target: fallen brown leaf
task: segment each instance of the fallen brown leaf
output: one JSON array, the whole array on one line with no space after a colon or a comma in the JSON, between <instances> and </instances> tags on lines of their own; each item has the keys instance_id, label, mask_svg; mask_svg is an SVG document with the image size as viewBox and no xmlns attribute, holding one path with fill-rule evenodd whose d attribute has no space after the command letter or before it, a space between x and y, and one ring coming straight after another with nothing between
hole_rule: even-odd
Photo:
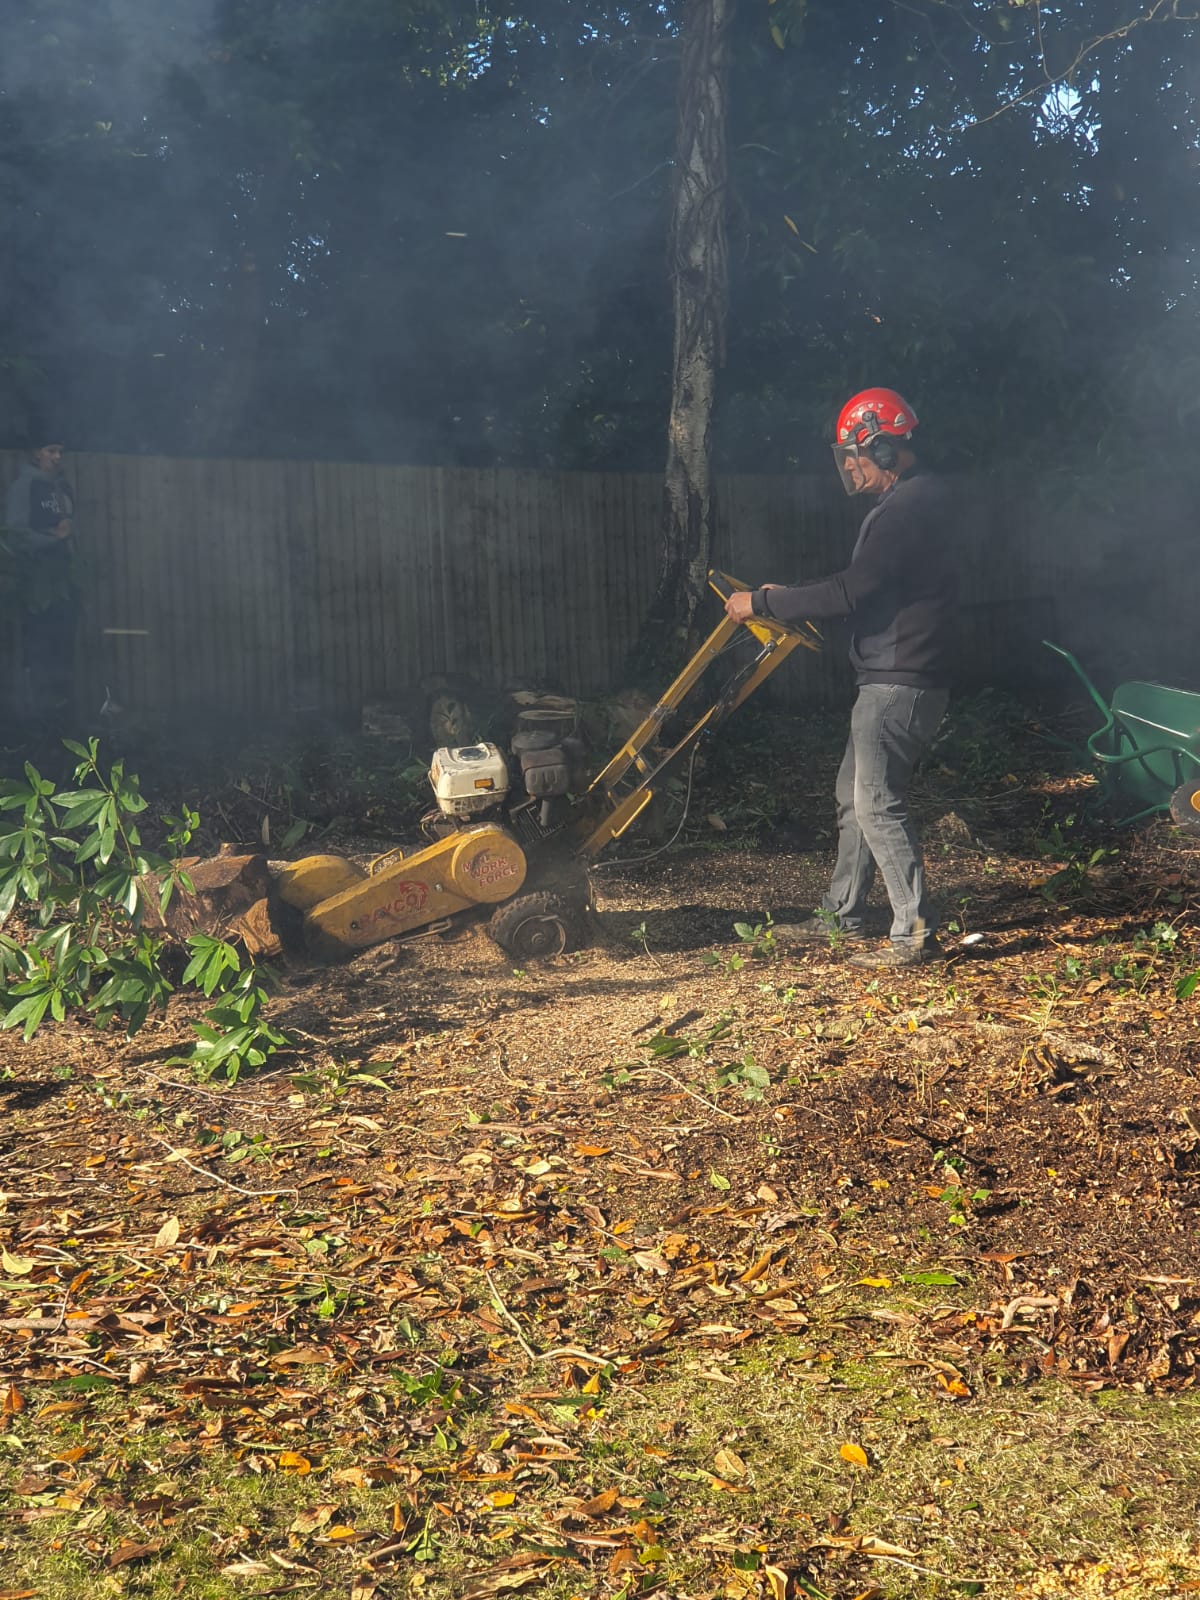
<instances>
[{"instance_id":1,"label":"fallen brown leaf","mask_svg":"<svg viewBox=\"0 0 1200 1600\"><path fill-rule=\"evenodd\" d=\"M579 1507L579 1514L591 1518L600 1517L610 1512L617 1503L618 1493L617 1488L609 1488L595 1496Z\"/></svg>"},{"instance_id":2,"label":"fallen brown leaf","mask_svg":"<svg viewBox=\"0 0 1200 1600\"><path fill-rule=\"evenodd\" d=\"M326 1503L314 1506L300 1513L291 1525L288 1531L303 1536L311 1534L317 1529L326 1526L332 1519L337 1507L335 1503Z\"/></svg>"},{"instance_id":3,"label":"fallen brown leaf","mask_svg":"<svg viewBox=\"0 0 1200 1600\"><path fill-rule=\"evenodd\" d=\"M513 1591L538 1582L550 1571L554 1563L537 1554L531 1552L516 1555L501 1563L489 1573L476 1578L461 1595L460 1600L485 1600L489 1597L507 1591Z\"/></svg>"},{"instance_id":4,"label":"fallen brown leaf","mask_svg":"<svg viewBox=\"0 0 1200 1600\"><path fill-rule=\"evenodd\" d=\"M762 1253L751 1266L742 1273L739 1282L754 1282L763 1277L769 1268L775 1252L771 1249Z\"/></svg>"},{"instance_id":5,"label":"fallen brown leaf","mask_svg":"<svg viewBox=\"0 0 1200 1600\"><path fill-rule=\"evenodd\" d=\"M147 1559L161 1552L163 1548L163 1541L156 1541L141 1543L125 1540L106 1556L106 1566L112 1569L131 1562Z\"/></svg>"},{"instance_id":6,"label":"fallen brown leaf","mask_svg":"<svg viewBox=\"0 0 1200 1600\"><path fill-rule=\"evenodd\" d=\"M962 1378L956 1375L948 1375L939 1371L936 1375L936 1381L939 1387L946 1393L956 1398L970 1398L972 1391Z\"/></svg>"},{"instance_id":7,"label":"fallen brown leaf","mask_svg":"<svg viewBox=\"0 0 1200 1600\"><path fill-rule=\"evenodd\" d=\"M178 1216L172 1216L160 1227L155 1237L154 1244L155 1249L165 1250L177 1243L180 1236L181 1226Z\"/></svg>"},{"instance_id":8,"label":"fallen brown leaf","mask_svg":"<svg viewBox=\"0 0 1200 1600\"><path fill-rule=\"evenodd\" d=\"M880 1556L886 1556L903 1559L916 1559L916 1552L909 1549L871 1535L864 1535L859 1541L859 1548L865 1553Z\"/></svg>"},{"instance_id":9,"label":"fallen brown leaf","mask_svg":"<svg viewBox=\"0 0 1200 1600\"><path fill-rule=\"evenodd\" d=\"M313 1348L297 1348L292 1350L279 1352L271 1357L269 1365L276 1368L285 1368L291 1365L320 1364L330 1364L336 1359L330 1351Z\"/></svg>"},{"instance_id":10,"label":"fallen brown leaf","mask_svg":"<svg viewBox=\"0 0 1200 1600\"><path fill-rule=\"evenodd\" d=\"M85 1408L87 1402L78 1400L53 1402L41 1408L36 1414L38 1419L59 1415L66 1415Z\"/></svg>"}]
</instances>

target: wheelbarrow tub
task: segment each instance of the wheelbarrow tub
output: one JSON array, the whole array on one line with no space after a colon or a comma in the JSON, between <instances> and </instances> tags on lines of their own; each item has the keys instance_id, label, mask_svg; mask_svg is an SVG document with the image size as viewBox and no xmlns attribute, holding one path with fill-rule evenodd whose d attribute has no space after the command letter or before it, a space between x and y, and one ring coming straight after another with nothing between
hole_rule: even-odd
<instances>
[{"instance_id":1,"label":"wheelbarrow tub","mask_svg":"<svg viewBox=\"0 0 1200 1600\"><path fill-rule=\"evenodd\" d=\"M1089 739L1089 747L1098 762L1109 766L1123 797L1147 810L1167 809L1176 790L1190 780L1200 779L1200 695L1154 682L1131 680L1116 687L1111 702L1112 726Z\"/></svg>"},{"instance_id":2,"label":"wheelbarrow tub","mask_svg":"<svg viewBox=\"0 0 1200 1600\"><path fill-rule=\"evenodd\" d=\"M1153 813L1170 811L1177 821L1200 828L1200 694L1151 681L1131 680L1118 685L1109 704L1105 702L1078 661L1068 652L1046 640L1047 646L1068 661L1104 717L1104 723L1087 741L1087 750L1110 797L1122 808L1135 808L1122 821L1131 822Z\"/></svg>"}]
</instances>

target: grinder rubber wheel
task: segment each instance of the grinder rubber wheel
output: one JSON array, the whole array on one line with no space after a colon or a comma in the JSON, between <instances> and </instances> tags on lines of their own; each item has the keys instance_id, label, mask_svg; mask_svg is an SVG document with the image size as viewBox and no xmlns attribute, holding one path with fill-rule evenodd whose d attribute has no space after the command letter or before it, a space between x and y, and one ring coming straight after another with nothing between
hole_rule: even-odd
<instances>
[{"instance_id":1,"label":"grinder rubber wheel","mask_svg":"<svg viewBox=\"0 0 1200 1600\"><path fill-rule=\"evenodd\" d=\"M558 955L577 947L584 942L586 912L583 906L559 894L547 893L532 893L517 896L499 906L487 923L488 935L514 958L522 961Z\"/></svg>"},{"instance_id":2,"label":"grinder rubber wheel","mask_svg":"<svg viewBox=\"0 0 1200 1600\"><path fill-rule=\"evenodd\" d=\"M1172 795L1170 803L1170 815L1176 824L1191 831L1200 832L1200 777L1181 784Z\"/></svg>"}]
</instances>

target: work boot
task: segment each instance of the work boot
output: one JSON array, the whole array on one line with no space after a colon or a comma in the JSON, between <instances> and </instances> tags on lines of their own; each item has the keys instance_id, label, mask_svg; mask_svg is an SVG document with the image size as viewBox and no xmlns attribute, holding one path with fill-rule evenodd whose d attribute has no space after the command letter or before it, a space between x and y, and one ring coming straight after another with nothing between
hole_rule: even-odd
<instances>
[{"instance_id":1,"label":"work boot","mask_svg":"<svg viewBox=\"0 0 1200 1600\"><path fill-rule=\"evenodd\" d=\"M828 946L835 941L862 942L866 936L861 931L842 930L833 919L822 918L814 915L796 923L778 922L773 924L771 932L775 943L781 947L796 944L820 944Z\"/></svg>"},{"instance_id":2,"label":"work boot","mask_svg":"<svg viewBox=\"0 0 1200 1600\"><path fill-rule=\"evenodd\" d=\"M914 967L945 959L945 952L935 938L920 945L888 942L874 949L855 953L848 958L850 963L858 967L875 970Z\"/></svg>"}]
</instances>

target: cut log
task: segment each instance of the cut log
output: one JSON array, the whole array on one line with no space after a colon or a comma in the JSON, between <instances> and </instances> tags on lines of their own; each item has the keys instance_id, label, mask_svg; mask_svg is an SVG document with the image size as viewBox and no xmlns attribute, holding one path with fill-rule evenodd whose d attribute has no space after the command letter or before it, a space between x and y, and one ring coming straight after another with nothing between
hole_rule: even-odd
<instances>
[{"instance_id":1,"label":"cut log","mask_svg":"<svg viewBox=\"0 0 1200 1600\"><path fill-rule=\"evenodd\" d=\"M186 858L179 864L192 882L192 892L175 889L164 914L158 910L163 878L159 874L148 875L141 881L149 899L143 925L149 930L182 942L199 931L215 938L244 938L252 954L256 953L239 924L253 909L250 935L264 947L272 943L270 914L266 904L270 879L265 855L229 855L206 858Z\"/></svg>"},{"instance_id":2,"label":"cut log","mask_svg":"<svg viewBox=\"0 0 1200 1600\"><path fill-rule=\"evenodd\" d=\"M271 904L267 897L257 901L242 914L233 925L233 930L242 940L251 958L256 961L277 959L283 954L284 948L283 938L273 918Z\"/></svg>"}]
</instances>

